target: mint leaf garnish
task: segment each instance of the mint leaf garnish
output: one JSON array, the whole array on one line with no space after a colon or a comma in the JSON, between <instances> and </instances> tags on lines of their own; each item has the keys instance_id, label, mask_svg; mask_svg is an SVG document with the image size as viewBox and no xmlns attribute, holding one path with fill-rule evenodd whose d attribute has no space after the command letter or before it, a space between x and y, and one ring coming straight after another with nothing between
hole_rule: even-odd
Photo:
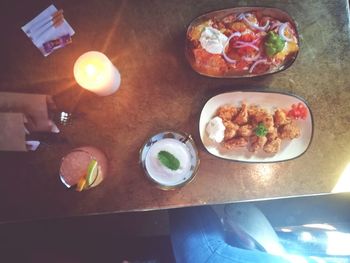
<instances>
[{"instance_id":1,"label":"mint leaf garnish","mask_svg":"<svg viewBox=\"0 0 350 263\"><path fill-rule=\"evenodd\" d=\"M160 151L158 154L158 158L161 163L162 164L166 167L170 169L170 170L175 170L179 169L180 165L180 163L178 159L173 155L170 153L166 151Z\"/></svg>"}]
</instances>

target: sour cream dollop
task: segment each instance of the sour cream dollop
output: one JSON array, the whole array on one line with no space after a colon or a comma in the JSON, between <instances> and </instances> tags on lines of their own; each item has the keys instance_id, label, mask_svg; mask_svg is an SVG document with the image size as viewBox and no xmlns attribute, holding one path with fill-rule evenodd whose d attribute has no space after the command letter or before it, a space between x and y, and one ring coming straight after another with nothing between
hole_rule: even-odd
<instances>
[{"instance_id":1,"label":"sour cream dollop","mask_svg":"<svg viewBox=\"0 0 350 263\"><path fill-rule=\"evenodd\" d=\"M206 127L206 131L210 139L218 143L222 142L224 138L225 132L225 127L221 118L217 116L218 117L215 117L209 121Z\"/></svg>"},{"instance_id":2,"label":"sour cream dollop","mask_svg":"<svg viewBox=\"0 0 350 263\"><path fill-rule=\"evenodd\" d=\"M163 185L170 186L174 186L179 184L189 179L191 175L190 171L191 169L191 156L189 150L185 144L175 139L169 138L165 138L153 144L149 150L146 156L145 163L148 173L154 180ZM158 153L161 151L166 151L170 153L178 159L180 163L180 168L177 170L171 170L166 167L160 162L158 158Z\"/></svg>"},{"instance_id":3,"label":"sour cream dollop","mask_svg":"<svg viewBox=\"0 0 350 263\"><path fill-rule=\"evenodd\" d=\"M205 27L201 34L199 41L200 41L202 47L208 52L214 54L221 54L223 51L226 43L228 39L225 35L218 30L212 27Z\"/></svg>"}]
</instances>

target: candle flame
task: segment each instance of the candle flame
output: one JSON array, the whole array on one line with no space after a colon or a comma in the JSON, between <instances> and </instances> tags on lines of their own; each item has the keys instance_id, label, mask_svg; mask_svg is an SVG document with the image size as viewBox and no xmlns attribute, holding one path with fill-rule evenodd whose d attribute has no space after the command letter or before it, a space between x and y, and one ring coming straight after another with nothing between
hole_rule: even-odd
<instances>
[{"instance_id":1,"label":"candle flame","mask_svg":"<svg viewBox=\"0 0 350 263\"><path fill-rule=\"evenodd\" d=\"M91 77L95 75L96 74L96 70L95 66L91 64L87 64L86 67L86 74Z\"/></svg>"},{"instance_id":2,"label":"candle flame","mask_svg":"<svg viewBox=\"0 0 350 263\"><path fill-rule=\"evenodd\" d=\"M75 76L78 82L78 83L82 84L82 86L91 90L98 90L106 81L106 75L108 75L109 74L108 63L104 63L104 62L94 58L92 58L88 60L90 61L85 61L80 63L81 65L76 69Z\"/></svg>"}]
</instances>

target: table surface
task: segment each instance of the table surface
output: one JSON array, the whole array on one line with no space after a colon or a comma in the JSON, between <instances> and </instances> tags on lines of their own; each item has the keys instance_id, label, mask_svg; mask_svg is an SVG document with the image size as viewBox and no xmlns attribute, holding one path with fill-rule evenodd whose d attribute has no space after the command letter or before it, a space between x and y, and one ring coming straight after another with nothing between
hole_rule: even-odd
<instances>
[{"instance_id":1,"label":"table surface","mask_svg":"<svg viewBox=\"0 0 350 263\"><path fill-rule=\"evenodd\" d=\"M330 193L350 159L349 101L350 65L348 0L330 1L264 1L264 5L277 7L287 11L297 22L301 38L301 50L295 63L287 70L267 77L250 79L215 79L201 76L191 69L184 56L184 44L186 28L192 19L209 11L239 6L261 5L261 1L180 1L175 1L57 0L56 7L64 9L65 16L76 32L72 44L44 58L19 28L48 6L47 1L26 1L12 0L11 4L1 3L2 40L1 44L0 91L8 91L51 94L57 95L58 107L68 107L81 89L76 86L73 76L73 65L78 56L87 51L96 50L103 52L109 57L120 71L122 78L121 88L112 96L100 97L88 92L84 93L77 108L78 116L71 126L62 127L57 142L45 144L35 152L23 153L0 153L1 172L0 195L0 222L23 220L158 209L251 200ZM212 156L204 149L199 136L198 125L201 109L209 98L222 92L252 89L289 92L305 98L312 110L314 119L314 136L311 146L305 154L295 160L269 164L251 164L227 161ZM195 180L181 189L170 191L161 191L147 180L138 161L140 148L148 137L163 130L176 130L191 133L198 146L201 163ZM110 162L110 174L101 185L91 190L80 193L65 188L59 180L58 174L60 158L76 146L94 145L106 152Z\"/></svg>"}]
</instances>

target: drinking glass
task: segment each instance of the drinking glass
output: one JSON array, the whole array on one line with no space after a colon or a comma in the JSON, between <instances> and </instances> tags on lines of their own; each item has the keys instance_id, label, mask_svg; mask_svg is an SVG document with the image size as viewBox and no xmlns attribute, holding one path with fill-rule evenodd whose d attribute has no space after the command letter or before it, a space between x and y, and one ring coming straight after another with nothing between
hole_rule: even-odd
<instances>
[{"instance_id":1,"label":"drinking glass","mask_svg":"<svg viewBox=\"0 0 350 263\"><path fill-rule=\"evenodd\" d=\"M75 148L64 157L62 159L60 167L59 175L62 182L67 188L77 187L81 180L85 181L84 180L89 172L89 167L96 162L96 168L95 175L92 181L91 180L88 184L86 179L86 184L81 190L86 190L96 186L100 184L107 175L108 163L106 155L100 150L95 147L89 146L85 146L83 147Z\"/></svg>"}]
</instances>

